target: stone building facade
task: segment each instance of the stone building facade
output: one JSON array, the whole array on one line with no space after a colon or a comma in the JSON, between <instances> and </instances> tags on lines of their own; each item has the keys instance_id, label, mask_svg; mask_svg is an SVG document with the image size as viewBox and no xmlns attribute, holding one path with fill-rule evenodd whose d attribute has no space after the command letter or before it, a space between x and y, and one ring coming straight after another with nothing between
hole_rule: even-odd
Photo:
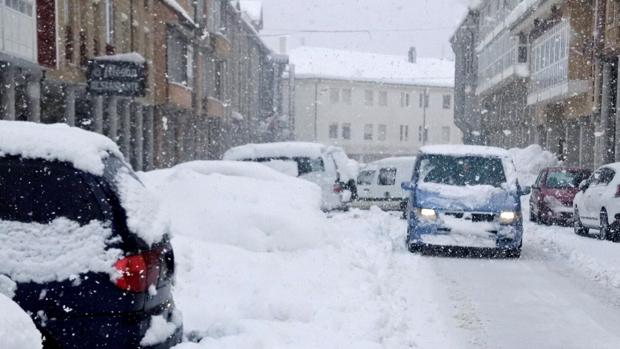
<instances>
[{"instance_id":1,"label":"stone building facade","mask_svg":"<svg viewBox=\"0 0 620 349\"><path fill-rule=\"evenodd\" d=\"M254 7L250 14L244 12L240 3L222 0L16 0L9 2L17 8L9 8L4 1L0 4L0 77L3 83L0 92L0 118L50 123L63 122L104 134L117 141L126 157L137 170L163 167L194 159L217 159L229 147L238 143L267 141L276 138L271 121L279 119L281 111L281 77L288 64L287 59L273 53L259 38L258 31L262 26L262 12L258 18ZM146 96L137 98L91 96L87 90L87 61L96 57L137 52L146 61L148 72Z\"/></svg>"}]
</instances>

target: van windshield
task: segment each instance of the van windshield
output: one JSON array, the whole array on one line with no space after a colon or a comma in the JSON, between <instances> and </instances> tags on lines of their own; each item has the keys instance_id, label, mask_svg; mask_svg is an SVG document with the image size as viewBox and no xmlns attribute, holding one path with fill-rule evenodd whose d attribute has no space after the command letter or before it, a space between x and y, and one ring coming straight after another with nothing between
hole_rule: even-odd
<instances>
[{"instance_id":1,"label":"van windshield","mask_svg":"<svg viewBox=\"0 0 620 349\"><path fill-rule=\"evenodd\" d=\"M471 156L431 155L426 155L422 157L419 164L418 175L419 181L425 183L433 183L458 186L488 185L499 187L506 182L506 177L501 159L493 157Z\"/></svg>"},{"instance_id":2,"label":"van windshield","mask_svg":"<svg viewBox=\"0 0 620 349\"><path fill-rule=\"evenodd\" d=\"M32 222L44 224L62 217L84 224L88 223L92 220L105 220L102 208L85 178L86 174L61 163L54 163L41 160L23 160L10 158L0 158L0 220L18 221L28 223Z\"/></svg>"}]
</instances>

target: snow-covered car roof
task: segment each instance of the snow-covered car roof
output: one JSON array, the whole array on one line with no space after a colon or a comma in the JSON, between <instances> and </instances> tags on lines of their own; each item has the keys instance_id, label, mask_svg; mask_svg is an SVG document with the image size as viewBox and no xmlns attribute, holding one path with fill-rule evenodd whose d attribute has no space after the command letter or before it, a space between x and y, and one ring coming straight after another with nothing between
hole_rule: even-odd
<instances>
[{"instance_id":1,"label":"snow-covered car roof","mask_svg":"<svg viewBox=\"0 0 620 349\"><path fill-rule=\"evenodd\" d=\"M470 155L492 157L506 158L510 159L511 157L510 153L506 150L501 148L484 146L466 145L431 145L420 148L420 153L429 154L465 156Z\"/></svg>"},{"instance_id":2,"label":"snow-covered car roof","mask_svg":"<svg viewBox=\"0 0 620 349\"><path fill-rule=\"evenodd\" d=\"M75 127L71 127L65 124L55 124L49 125L19 121L0 121L0 156L12 155L32 159L42 159L52 161L58 161L69 162L77 169L97 175L102 175L104 171L104 160L112 153L122 159L122 155L117 145L110 139L102 135Z\"/></svg>"},{"instance_id":3,"label":"snow-covered car roof","mask_svg":"<svg viewBox=\"0 0 620 349\"><path fill-rule=\"evenodd\" d=\"M286 157L292 158L295 157L302 157L317 158L322 156L326 151L328 147L322 144L305 142L277 142L275 143L253 144L249 144L232 148L227 151L222 158L225 160L241 160L267 158Z\"/></svg>"}]
</instances>

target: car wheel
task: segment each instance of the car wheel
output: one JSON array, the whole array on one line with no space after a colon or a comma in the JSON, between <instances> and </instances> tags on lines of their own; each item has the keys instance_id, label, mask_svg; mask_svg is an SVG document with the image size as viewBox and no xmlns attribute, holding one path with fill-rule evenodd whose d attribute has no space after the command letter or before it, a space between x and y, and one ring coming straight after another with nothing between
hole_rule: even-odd
<instances>
[{"instance_id":1,"label":"car wheel","mask_svg":"<svg viewBox=\"0 0 620 349\"><path fill-rule=\"evenodd\" d=\"M582 236L584 236L588 234L589 233L589 229L584 227L581 222L579 216L579 212L575 207L574 214L573 225L575 234Z\"/></svg>"},{"instance_id":2,"label":"car wheel","mask_svg":"<svg viewBox=\"0 0 620 349\"><path fill-rule=\"evenodd\" d=\"M538 221L537 217L534 213L534 211L531 205L530 207L530 219L529 217L530 222L537 223L538 223Z\"/></svg>"},{"instance_id":3,"label":"car wheel","mask_svg":"<svg viewBox=\"0 0 620 349\"><path fill-rule=\"evenodd\" d=\"M521 254L521 247L507 250L505 254L506 258L512 258L516 259L520 258Z\"/></svg>"},{"instance_id":4,"label":"car wheel","mask_svg":"<svg viewBox=\"0 0 620 349\"><path fill-rule=\"evenodd\" d=\"M612 240L611 231L609 224L608 217L606 210L602 210L600 214L600 226L599 239L604 240Z\"/></svg>"}]
</instances>

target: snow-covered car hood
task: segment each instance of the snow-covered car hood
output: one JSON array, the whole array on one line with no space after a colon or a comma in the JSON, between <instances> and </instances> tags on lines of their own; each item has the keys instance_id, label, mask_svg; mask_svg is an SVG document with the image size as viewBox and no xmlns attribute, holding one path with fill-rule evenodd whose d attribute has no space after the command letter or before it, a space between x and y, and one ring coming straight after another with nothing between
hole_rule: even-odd
<instances>
[{"instance_id":1,"label":"snow-covered car hood","mask_svg":"<svg viewBox=\"0 0 620 349\"><path fill-rule=\"evenodd\" d=\"M515 210L519 207L517 195L507 190L487 185L467 186L454 186L441 184L427 183L417 185L415 192L415 201L417 207L430 208L442 210L468 211L477 212L498 212L504 210Z\"/></svg>"}]
</instances>

